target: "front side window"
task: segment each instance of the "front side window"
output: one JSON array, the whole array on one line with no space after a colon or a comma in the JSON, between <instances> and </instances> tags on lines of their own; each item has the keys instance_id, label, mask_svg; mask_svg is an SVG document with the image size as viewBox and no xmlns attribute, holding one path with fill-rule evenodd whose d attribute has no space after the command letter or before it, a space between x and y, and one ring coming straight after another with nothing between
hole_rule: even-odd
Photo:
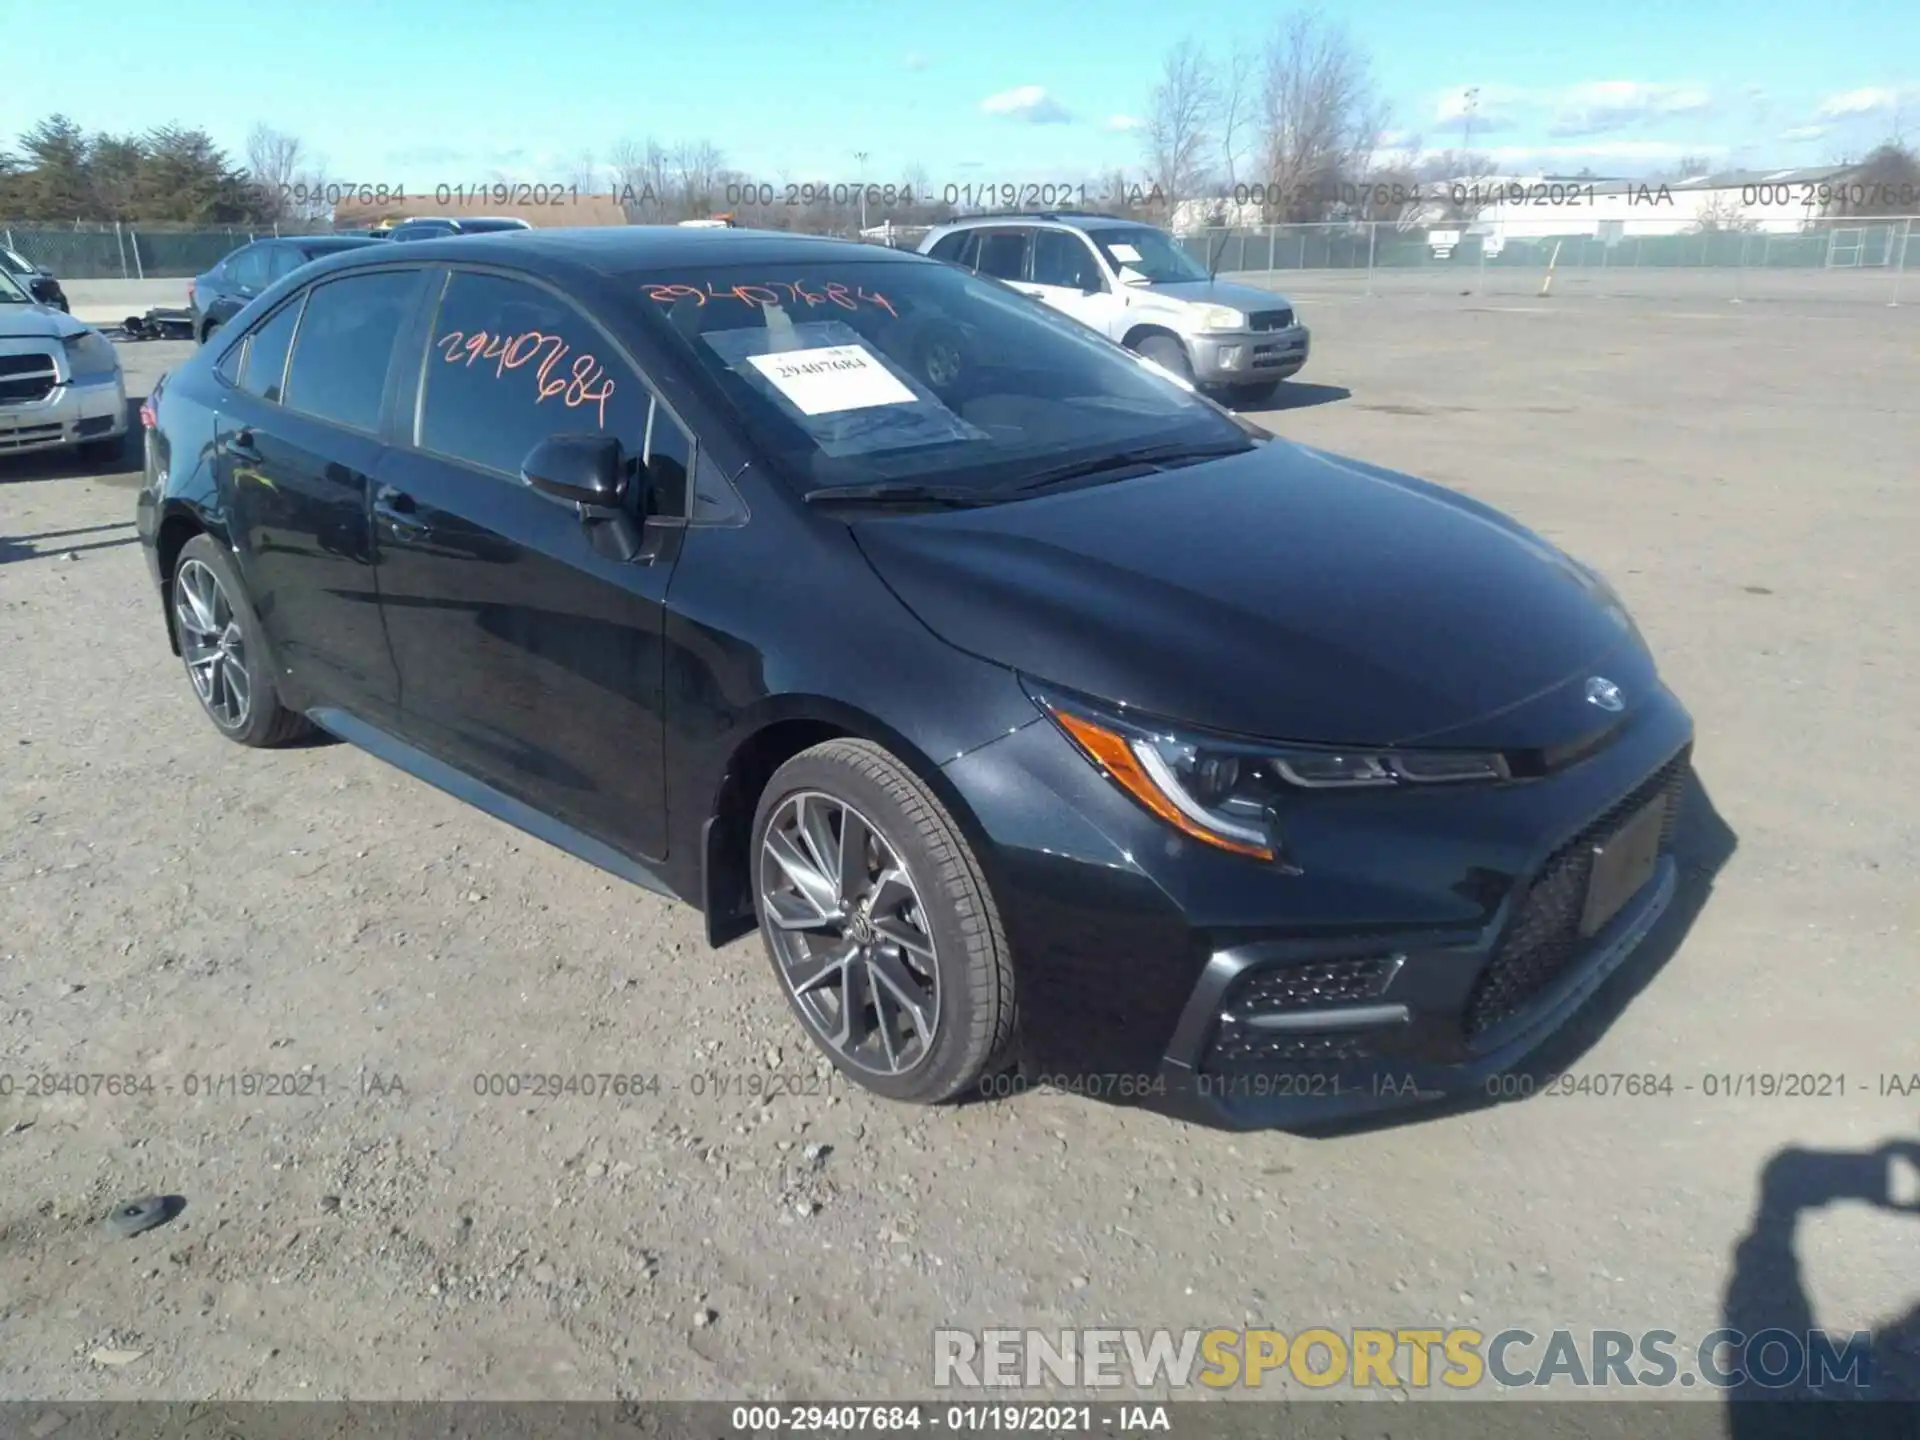
<instances>
[{"instance_id":1,"label":"front side window","mask_svg":"<svg viewBox=\"0 0 1920 1440\"><path fill-rule=\"evenodd\" d=\"M240 388L271 403L280 403L289 349L302 307L300 301L296 300L281 307L262 324L255 328L245 342L246 352L239 378Z\"/></svg>"},{"instance_id":2,"label":"front side window","mask_svg":"<svg viewBox=\"0 0 1920 1440\"><path fill-rule=\"evenodd\" d=\"M1086 292L1105 289L1104 279L1090 249L1077 235L1067 231L1044 230L1036 232L1033 247L1032 278L1034 283Z\"/></svg>"},{"instance_id":3,"label":"front side window","mask_svg":"<svg viewBox=\"0 0 1920 1440\"><path fill-rule=\"evenodd\" d=\"M288 370L284 403L304 413L367 433L377 432L394 344L414 305L425 272L408 269L352 275L318 284L310 290Z\"/></svg>"},{"instance_id":4,"label":"front side window","mask_svg":"<svg viewBox=\"0 0 1920 1440\"><path fill-rule=\"evenodd\" d=\"M981 495L1031 481L1042 472L1142 449L1245 449L1252 443L1245 429L1204 401L1082 325L992 281L922 258L749 266L728 265L635 273L630 279L647 301L664 350L679 358L778 470L803 490L898 481L961 487Z\"/></svg>"},{"instance_id":5,"label":"front side window","mask_svg":"<svg viewBox=\"0 0 1920 1440\"><path fill-rule=\"evenodd\" d=\"M443 295L425 362L425 384L417 444L426 450L515 477L529 453L542 440L559 433L607 434L618 438L636 466L645 448L651 395L601 332L570 305L531 283L490 274L456 271Z\"/></svg>"},{"instance_id":6,"label":"front side window","mask_svg":"<svg viewBox=\"0 0 1920 1440\"><path fill-rule=\"evenodd\" d=\"M1157 284L1208 280L1207 269L1197 261L1167 232L1148 226L1112 226L1090 230L1091 237L1114 270L1129 268L1145 276L1149 282Z\"/></svg>"},{"instance_id":7,"label":"front side window","mask_svg":"<svg viewBox=\"0 0 1920 1440\"><path fill-rule=\"evenodd\" d=\"M963 263L963 252L976 232L972 231L958 231L945 236L933 245L928 253L933 258L950 263Z\"/></svg>"}]
</instances>

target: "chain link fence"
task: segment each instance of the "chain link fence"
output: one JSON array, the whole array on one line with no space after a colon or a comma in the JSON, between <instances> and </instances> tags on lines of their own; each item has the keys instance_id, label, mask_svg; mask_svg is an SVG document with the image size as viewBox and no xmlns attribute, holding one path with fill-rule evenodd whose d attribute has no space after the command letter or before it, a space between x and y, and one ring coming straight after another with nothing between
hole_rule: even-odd
<instances>
[{"instance_id":1,"label":"chain link fence","mask_svg":"<svg viewBox=\"0 0 1920 1440\"><path fill-rule=\"evenodd\" d=\"M1179 237L1188 254L1219 276L1297 293L1474 294L1512 297L1569 294L1655 299L1844 300L1885 304L1920 302L1920 263L1920 216L1831 221L1789 232L1725 229L1678 231L1617 221L1577 233L1517 235L1494 228L1412 229L1388 222L1297 224L1200 231Z\"/></svg>"},{"instance_id":2,"label":"chain link fence","mask_svg":"<svg viewBox=\"0 0 1920 1440\"><path fill-rule=\"evenodd\" d=\"M328 227L198 227L158 224L10 222L0 218L0 245L47 269L62 279L107 279L136 280L191 277L203 273L234 250L264 236L279 234L325 233Z\"/></svg>"}]
</instances>

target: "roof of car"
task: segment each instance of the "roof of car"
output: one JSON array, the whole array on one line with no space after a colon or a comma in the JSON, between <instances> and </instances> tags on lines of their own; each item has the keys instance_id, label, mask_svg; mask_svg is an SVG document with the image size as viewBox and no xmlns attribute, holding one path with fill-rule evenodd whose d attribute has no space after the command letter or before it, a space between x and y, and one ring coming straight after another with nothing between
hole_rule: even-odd
<instances>
[{"instance_id":1,"label":"roof of car","mask_svg":"<svg viewBox=\"0 0 1920 1440\"><path fill-rule=\"evenodd\" d=\"M1117 227L1136 228L1149 226L1149 222L1104 213L1071 211L1033 211L986 214L961 217L941 228L949 229L1034 223L1054 223L1086 230Z\"/></svg>"},{"instance_id":2,"label":"roof of car","mask_svg":"<svg viewBox=\"0 0 1920 1440\"><path fill-rule=\"evenodd\" d=\"M607 273L708 264L743 265L805 262L929 263L915 252L833 238L785 232L738 229L688 229L675 226L636 225L578 228L537 228L521 231L468 235L421 241L405 247L408 259L473 259L487 254L548 261ZM383 261L394 252L380 245L378 258ZM356 258L376 247L352 247Z\"/></svg>"},{"instance_id":3,"label":"roof of car","mask_svg":"<svg viewBox=\"0 0 1920 1440\"><path fill-rule=\"evenodd\" d=\"M379 244L379 239L370 235L358 234L354 235L321 235L301 237L283 237L290 243L306 251L317 253L350 249Z\"/></svg>"}]
</instances>

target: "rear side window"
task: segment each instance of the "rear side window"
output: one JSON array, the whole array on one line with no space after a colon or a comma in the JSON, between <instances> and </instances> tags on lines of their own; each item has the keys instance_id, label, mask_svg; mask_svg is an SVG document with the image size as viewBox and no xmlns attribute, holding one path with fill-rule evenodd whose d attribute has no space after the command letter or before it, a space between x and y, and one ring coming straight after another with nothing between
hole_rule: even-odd
<instances>
[{"instance_id":1,"label":"rear side window","mask_svg":"<svg viewBox=\"0 0 1920 1440\"><path fill-rule=\"evenodd\" d=\"M256 244L244 249L229 259L224 266L228 280L235 285L256 289L263 288L268 282L268 245Z\"/></svg>"},{"instance_id":2,"label":"rear side window","mask_svg":"<svg viewBox=\"0 0 1920 1440\"><path fill-rule=\"evenodd\" d=\"M1030 231L1003 231L983 234L975 267L980 273L1004 280L1017 281L1025 279Z\"/></svg>"},{"instance_id":3,"label":"rear side window","mask_svg":"<svg viewBox=\"0 0 1920 1440\"><path fill-rule=\"evenodd\" d=\"M288 371L284 404L307 414L363 432L377 431L390 364L398 335L412 311L424 271L398 270L355 275L317 285L310 291Z\"/></svg>"},{"instance_id":4,"label":"rear side window","mask_svg":"<svg viewBox=\"0 0 1920 1440\"><path fill-rule=\"evenodd\" d=\"M514 477L537 442L557 433L611 434L620 440L628 455L638 462L646 443L650 394L599 332L568 304L532 284L494 275L456 271L444 295L425 362L426 374L418 444L424 449Z\"/></svg>"},{"instance_id":5,"label":"rear side window","mask_svg":"<svg viewBox=\"0 0 1920 1440\"><path fill-rule=\"evenodd\" d=\"M932 247L928 253L933 258L952 263L964 263L963 254L969 242L977 232L971 231L961 231L945 236Z\"/></svg>"},{"instance_id":6,"label":"rear side window","mask_svg":"<svg viewBox=\"0 0 1920 1440\"><path fill-rule=\"evenodd\" d=\"M271 403L280 403L288 354L301 307L299 301L283 306L264 323L253 330L246 343L246 352L239 378L240 388Z\"/></svg>"},{"instance_id":7,"label":"rear side window","mask_svg":"<svg viewBox=\"0 0 1920 1440\"><path fill-rule=\"evenodd\" d=\"M290 274L306 262L307 257L295 247L288 245L274 246L269 265L269 280L274 283Z\"/></svg>"}]
</instances>

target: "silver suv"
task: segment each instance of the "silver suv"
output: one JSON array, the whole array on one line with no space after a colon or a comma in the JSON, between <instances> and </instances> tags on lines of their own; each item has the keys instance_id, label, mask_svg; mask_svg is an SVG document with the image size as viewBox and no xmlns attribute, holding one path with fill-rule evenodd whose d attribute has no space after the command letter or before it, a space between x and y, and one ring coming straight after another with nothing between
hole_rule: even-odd
<instances>
[{"instance_id":1,"label":"silver suv","mask_svg":"<svg viewBox=\"0 0 1920 1440\"><path fill-rule=\"evenodd\" d=\"M1199 388L1223 390L1232 403L1244 405L1262 400L1306 363L1311 339L1286 296L1214 278L1168 232L1133 221L1083 212L1054 212L969 218L931 231L919 247L923 253L999 279L1091 327Z\"/></svg>"}]
</instances>

